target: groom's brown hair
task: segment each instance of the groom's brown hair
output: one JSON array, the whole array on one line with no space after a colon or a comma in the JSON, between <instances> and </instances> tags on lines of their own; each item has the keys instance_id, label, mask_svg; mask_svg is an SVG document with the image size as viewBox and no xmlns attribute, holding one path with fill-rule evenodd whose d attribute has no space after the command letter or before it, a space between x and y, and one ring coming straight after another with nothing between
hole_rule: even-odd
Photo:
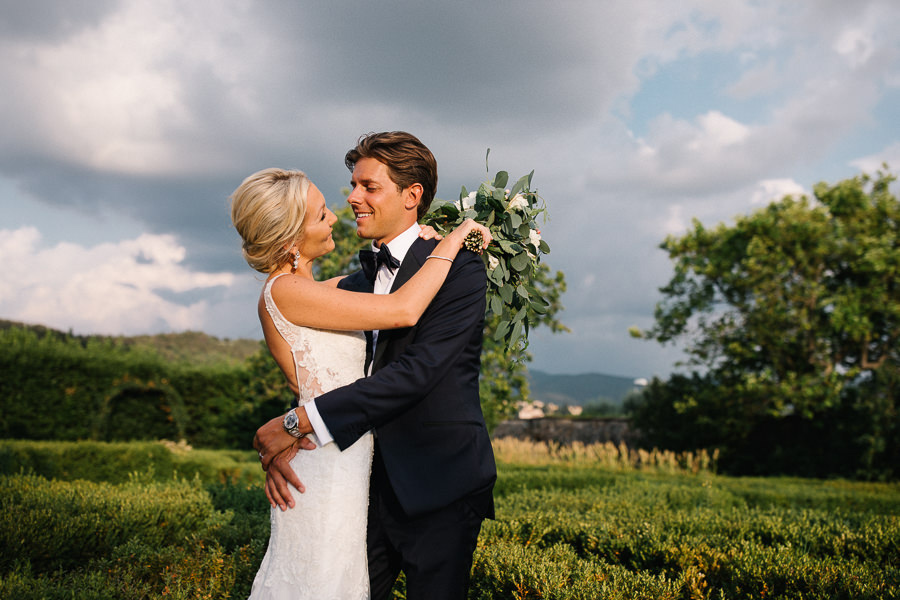
<instances>
[{"instance_id":1,"label":"groom's brown hair","mask_svg":"<svg viewBox=\"0 0 900 600\"><path fill-rule=\"evenodd\" d=\"M432 153L418 138L406 132L395 131L393 132L369 133L360 137L355 147L345 154L345 164L351 172L359 160L366 158L373 158L386 165L390 179L402 190L418 182L424 189L417 208L417 219L421 219L428 210L435 195L438 178L436 161Z\"/></svg>"}]
</instances>

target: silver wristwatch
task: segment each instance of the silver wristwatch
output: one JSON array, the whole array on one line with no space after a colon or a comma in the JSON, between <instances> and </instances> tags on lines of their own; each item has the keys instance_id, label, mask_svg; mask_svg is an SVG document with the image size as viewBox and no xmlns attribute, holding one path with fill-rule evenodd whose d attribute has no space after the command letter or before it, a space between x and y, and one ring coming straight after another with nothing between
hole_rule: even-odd
<instances>
[{"instance_id":1,"label":"silver wristwatch","mask_svg":"<svg viewBox=\"0 0 900 600\"><path fill-rule=\"evenodd\" d=\"M286 433L298 439L305 437L306 433L299 432L299 418L293 408L284 416L283 423L283 427Z\"/></svg>"}]
</instances>

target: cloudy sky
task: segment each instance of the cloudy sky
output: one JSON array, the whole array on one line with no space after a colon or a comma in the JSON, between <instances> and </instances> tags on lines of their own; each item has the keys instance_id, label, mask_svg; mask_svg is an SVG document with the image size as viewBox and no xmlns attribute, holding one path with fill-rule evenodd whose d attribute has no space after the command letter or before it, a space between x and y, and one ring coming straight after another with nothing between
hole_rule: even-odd
<instances>
[{"instance_id":1,"label":"cloudy sky","mask_svg":"<svg viewBox=\"0 0 900 600\"><path fill-rule=\"evenodd\" d=\"M598 372L637 377L671 373L678 350L629 339L628 326L647 327L672 265L657 245L666 235L683 233L694 216L709 225L752 210L775 198L878 168L882 161L900 169L900 4L893 0L683 0L473 2L178 0L2 0L0 10L0 247L0 317L85 333L128 334L199 330L221 337L261 337L254 310L261 280L243 261L228 216L228 196L244 177L263 167L302 168L335 205L349 177L341 158L362 132L402 129L415 133L435 152L440 168L439 198L453 199L486 178L484 152L490 147L490 171L508 170L513 179L534 169L534 184L550 207L550 219L541 230L553 249L546 262L568 276L562 317L572 334L532 333L533 367L553 373Z\"/></svg>"}]
</instances>

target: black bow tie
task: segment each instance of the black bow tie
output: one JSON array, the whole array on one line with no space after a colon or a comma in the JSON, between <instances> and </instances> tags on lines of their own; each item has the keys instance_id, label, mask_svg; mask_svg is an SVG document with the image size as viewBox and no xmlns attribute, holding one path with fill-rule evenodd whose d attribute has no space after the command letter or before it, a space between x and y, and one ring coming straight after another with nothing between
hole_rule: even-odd
<instances>
[{"instance_id":1,"label":"black bow tie","mask_svg":"<svg viewBox=\"0 0 900 600\"><path fill-rule=\"evenodd\" d=\"M379 267L386 266L392 274L394 269L400 266L400 261L392 256L386 244L383 243L377 253L370 250L360 250L359 254L359 258L364 274L370 282L374 283Z\"/></svg>"}]
</instances>

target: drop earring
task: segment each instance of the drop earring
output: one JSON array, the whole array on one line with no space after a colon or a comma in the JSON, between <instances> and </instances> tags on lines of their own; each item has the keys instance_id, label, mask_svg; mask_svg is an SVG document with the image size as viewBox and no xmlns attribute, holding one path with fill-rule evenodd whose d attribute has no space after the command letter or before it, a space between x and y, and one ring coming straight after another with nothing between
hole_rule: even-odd
<instances>
[{"instance_id":1,"label":"drop earring","mask_svg":"<svg viewBox=\"0 0 900 600\"><path fill-rule=\"evenodd\" d=\"M300 253L297 249L294 253L294 259L292 264L293 268L292 269L292 273L296 271L299 265L300 257Z\"/></svg>"}]
</instances>

